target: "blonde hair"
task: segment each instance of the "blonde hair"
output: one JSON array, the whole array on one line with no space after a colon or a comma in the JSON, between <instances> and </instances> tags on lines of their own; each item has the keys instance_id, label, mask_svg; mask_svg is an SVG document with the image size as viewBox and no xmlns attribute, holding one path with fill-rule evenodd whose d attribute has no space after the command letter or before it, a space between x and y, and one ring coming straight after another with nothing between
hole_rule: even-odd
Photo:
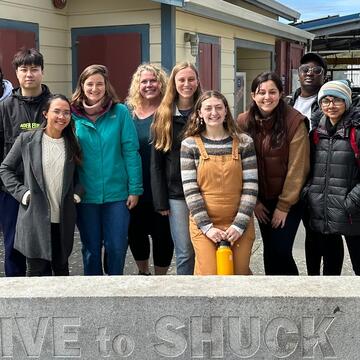
<instances>
[{"instance_id":1,"label":"blonde hair","mask_svg":"<svg viewBox=\"0 0 360 360\"><path fill-rule=\"evenodd\" d=\"M194 110L188 122L184 131L184 138L198 135L205 131L207 125L200 119L199 112L204 101L212 97L216 98L222 101L226 110L226 113L223 125L224 127L229 133L233 138L236 137L240 140L239 135L240 131L236 123L233 118L228 102L226 98L223 94L218 91L214 90L210 90L203 93L198 99L194 107Z\"/></svg>"},{"instance_id":2,"label":"blonde hair","mask_svg":"<svg viewBox=\"0 0 360 360\"><path fill-rule=\"evenodd\" d=\"M129 87L128 94L126 99L126 103L131 110L133 111L140 107L143 99L141 95L139 90L140 86L140 80L142 72L147 71L152 73L155 77L157 81L160 85L160 99L162 99L165 93L167 84L167 75L165 71L159 66L155 64L149 63L145 63L138 66L138 67L132 76L132 79Z\"/></svg>"},{"instance_id":3,"label":"blonde hair","mask_svg":"<svg viewBox=\"0 0 360 360\"><path fill-rule=\"evenodd\" d=\"M120 102L116 93L110 82L109 77L109 73L107 67L103 65L94 64L85 68L78 78L77 85L75 90L72 96L71 103L73 105L77 108L83 108L82 102L87 98L84 92L83 87L86 80L91 76L96 74L100 74L104 78L105 86L105 93L103 101L103 105L107 105L110 99L114 103Z\"/></svg>"},{"instance_id":4,"label":"blonde hair","mask_svg":"<svg viewBox=\"0 0 360 360\"><path fill-rule=\"evenodd\" d=\"M171 72L165 94L159 107L154 115L154 121L151 128L152 130L153 144L156 149L165 152L169 151L172 146L172 126L173 108L178 98L175 82L175 76L182 70L188 68L192 69L194 72L198 81L198 86L192 98L195 104L201 93L201 87L198 72L194 64L187 62L182 62L175 65Z\"/></svg>"}]
</instances>

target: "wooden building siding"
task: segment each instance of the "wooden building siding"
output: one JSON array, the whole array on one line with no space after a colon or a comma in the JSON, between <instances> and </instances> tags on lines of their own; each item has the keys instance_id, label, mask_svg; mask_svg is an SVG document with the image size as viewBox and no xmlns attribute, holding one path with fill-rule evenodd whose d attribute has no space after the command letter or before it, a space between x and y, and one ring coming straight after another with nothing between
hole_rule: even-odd
<instances>
[{"instance_id":1,"label":"wooden building siding","mask_svg":"<svg viewBox=\"0 0 360 360\"><path fill-rule=\"evenodd\" d=\"M209 19L208 18L195 16L178 9L176 13L176 26L177 30L176 39L176 62L186 60L196 63L196 58L190 55L190 44L184 42L184 32L198 33L220 37L220 50L221 48L220 62L221 66L220 71L220 89L227 98L230 106L233 110L234 104L234 85L235 63L235 40L236 38L272 45L276 44L274 36L226 24L222 22Z\"/></svg>"},{"instance_id":2,"label":"wooden building siding","mask_svg":"<svg viewBox=\"0 0 360 360\"><path fill-rule=\"evenodd\" d=\"M70 95L71 74L70 69L71 63L70 50L70 42L66 9L62 10L57 10L52 6L52 2L48 0L9 0L0 2L0 17L11 20L22 21L35 23L39 25L39 50L44 54L44 82L49 85L53 92L62 92Z\"/></svg>"},{"instance_id":3,"label":"wooden building siding","mask_svg":"<svg viewBox=\"0 0 360 360\"><path fill-rule=\"evenodd\" d=\"M69 96L72 92L72 63L71 28L100 26L98 27L123 25L150 24L150 61L161 63L161 27L160 4L146 0L104 0L100 2L96 0L74 0L68 1L68 5L62 10L55 9L50 0L9 0L5 2L0 1L0 16L5 19L31 22L39 24L39 48L44 56L45 67L44 76L44 82L49 85L51 91L63 93Z\"/></svg>"}]
</instances>

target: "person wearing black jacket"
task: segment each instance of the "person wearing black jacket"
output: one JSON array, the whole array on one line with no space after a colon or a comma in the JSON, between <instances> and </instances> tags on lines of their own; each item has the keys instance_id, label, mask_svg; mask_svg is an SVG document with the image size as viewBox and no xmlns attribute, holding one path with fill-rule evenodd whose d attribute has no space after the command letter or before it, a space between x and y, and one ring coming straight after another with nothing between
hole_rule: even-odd
<instances>
[{"instance_id":1,"label":"person wearing black jacket","mask_svg":"<svg viewBox=\"0 0 360 360\"><path fill-rule=\"evenodd\" d=\"M309 213L310 225L314 232L318 248L323 257L323 275L340 275L343 262L343 247L338 247L338 238L344 234L350 256L353 269L356 275L360 275L360 168L351 139L351 133L355 134L355 141L359 147L360 123L360 110L351 105L351 90L346 81L337 80L329 82L323 85L318 94L318 102L324 114L316 128L310 133L311 147L311 171L309 180L303 190L303 196Z\"/></svg>"},{"instance_id":2,"label":"person wearing black jacket","mask_svg":"<svg viewBox=\"0 0 360 360\"><path fill-rule=\"evenodd\" d=\"M298 74L300 86L295 92L287 97L288 104L298 110L307 118L309 130L316 127L323 114L317 100L317 95L322 85L324 84L327 70L327 64L324 58L316 53L309 52L302 56L300 63L301 64L298 70ZM305 230L305 250L307 270L308 275L319 275L320 271L322 255L318 246L316 235L309 226L309 216L305 210L302 217ZM341 236L338 236L335 242L340 251L343 245Z\"/></svg>"},{"instance_id":3,"label":"person wearing black jacket","mask_svg":"<svg viewBox=\"0 0 360 360\"><path fill-rule=\"evenodd\" d=\"M317 94L323 84L324 84L327 70L327 65L325 60L319 55L315 53L307 53L301 58L298 72L300 87L295 92L287 97L288 104L306 116L309 121L309 129L315 128L322 115L322 112L317 101Z\"/></svg>"},{"instance_id":4,"label":"person wearing black jacket","mask_svg":"<svg viewBox=\"0 0 360 360\"><path fill-rule=\"evenodd\" d=\"M171 233L175 248L177 275L192 275L194 271L194 251L191 243L189 231L189 211L186 204L182 184L180 168L180 151L183 131L194 105L201 93L201 87L197 70L194 65L188 62L183 62L174 66L170 75L166 91L160 105L154 115L154 121L152 125L152 140L151 163L150 169L151 173L151 184L154 209L164 216L168 215Z\"/></svg>"},{"instance_id":5,"label":"person wearing black jacket","mask_svg":"<svg viewBox=\"0 0 360 360\"><path fill-rule=\"evenodd\" d=\"M4 101L0 103L0 162L2 162L14 143L19 134L24 131L38 128L43 121L43 107L51 95L50 91L46 85L42 84L44 63L42 54L37 49L27 49L23 48L14 55L13 64L20 87L13 90L12 94ZM8 193L6 192L1 182L0 201L0 224L4 236L5 258L5 276L25 276L26 272L26 258L13 248L19 203ZM21 168L18 173L21 175Z\"/></svg>"}]
</instances>

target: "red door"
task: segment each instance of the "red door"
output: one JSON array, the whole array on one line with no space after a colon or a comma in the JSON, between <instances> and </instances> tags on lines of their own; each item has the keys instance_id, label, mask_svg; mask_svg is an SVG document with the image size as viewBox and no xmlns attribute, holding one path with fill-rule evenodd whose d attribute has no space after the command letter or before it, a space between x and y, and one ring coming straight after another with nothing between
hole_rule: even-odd
<instances>
[{"instance_id":1,"label":"red door","mask_svg":"<svg viewBox=\"0 0 360 360\"><path fill-rule=\"evenodd\" d=\"M220 46L217 44L199 42L199 73L201 85L203 90L220 90L220 81L219 77L220 69L220 60L219 62L220 54Z\"/></svg>"},{"instance_id":2,"label":"red door","mask_svg":"<svg viewBox=\"0 0 360 360\"><path fill-rule=\"evenodd\" d=\"M298 68L300 64L300 60L304 52L304 47L298 44L292 43L282 40L276 40L276 71L282 79L284 88L285 95L290 93L295 89L291 89L293 80L293 70Z\"/></svg>"},{"instance_id":3,"label":"red door","mask_svg":"<svg viewBox=\"0 0 360 360\"><path fill-rule=\"evenodd\" d=\"M14 69L12 65L12 60L15 53L19 51L21 47L32 48L36 48L36 40L35 33L30 31L23 31L15 29L0 28L0 66L1 66L6 79L10 80L15 88L18 84Z\"/></svg>"},{"instance_id":4,"label":"red door","mask_svg":"<svg viewBox=\"0 0 360 360\"><path fill-rule=\"evenodd\" d=\"M138 33L122 33L118 34L81 35L77 37L77 72L78 77L85 67L92 64L101 64L107 66L109 71L111 83L115 89L121 101L126 98L132 75L141 61L141 35Z\"/></svg>"}]
</instances>

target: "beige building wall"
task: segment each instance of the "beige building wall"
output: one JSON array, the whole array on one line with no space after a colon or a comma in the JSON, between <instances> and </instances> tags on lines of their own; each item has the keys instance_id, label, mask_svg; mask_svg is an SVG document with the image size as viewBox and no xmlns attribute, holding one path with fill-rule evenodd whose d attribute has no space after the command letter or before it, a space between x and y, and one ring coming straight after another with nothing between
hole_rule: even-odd
<instances>
[{"instance_id":1,"label":"beige building wall","mask_svg":"<svg viewBox=\"0 0 360 360\"><path fill-rule=\"evenodd\" d=\"M52 92L64 93L70 96L72 89L71 28L86 27L149 24L150 30L150 62L161 63L161 7L159 3L146 0L86 0L70 0L63 10L55 9L50 0L9 0L0 2L0 14L6 14L5 19L31 22L39 24L39 37L40 51L44 54L45 66L44 82L48 84ZM234 103L235 43L235 39L243 39L271 45L275 45L275 37L264 33L249 30L199 16L192 15L177 8L176 13L176 62L187 60L195 63L197 59L190 54L190 45L184 43L184 32L190 32L219 37L221 50L221 65L220 74L221 90L227 97L232 108ZM242 51L244 59L248 56ZM250 81L251 75L246 78Z\"/></svg>"},{"instance_id":2,"label":"beige building wall","mask_svg":"<svg viewBox=\"0 0 360 360\"><path fill-rule=\"evenodd\" d=\"M250 101L251 84L253 80L258 74L262 72L271 70L271 52L267 51L263 51L243 48L237 48L237 71L242 72L246 72L246 104L248 105Z\"/></svg>"},{"instance_id":3,"label":"beige building wall","mask_svg":"<svg viewBox=\"0 0 360 360\"><path fill-rule=\"evenodd\" d=\"M86 1L82 0L70 0L68 5L69 21L69 29L83 27L98 27L122 25L132 25L147 24L151 27L149 33L150 39L150 62L161 63L161 13L160 4L146 0L91 0Z\"/></svg>"},{"instance_id":4,"label":"beige building wall","mask_svg":"<svg viewBox=\"0 0 360 360\"><path fill-rule=\"evenodd\" d=\"M160 4L145 0L86 0L70 0L63 10L55 9L50 0L8 0L5 2L0 0L0 14L6 14L5 18L11 20L39 23L39 38L40 50L44 57L45 66L44 81L54 93L63 93L69 96L72 90L71 28L101 26L150 24L150 61L161 63L161 23Z\"/></svg>"},{"instance_id":5,"label":"beige building wall","mask_svg":"<svg viewBox=\"0 0 360 360\"><path fill-rule=\"evenodd\" d=\"M190 53L190 47L189 43L184 43L184 32L199 33L212 36L220 37L221 57L220 61L221 65L220 74L221 91L228 99L230 107L234 108L234 85L235 63L235 39L240 39L258 42L269 45L275 45L275 37L270 35L245 29L206 18L193 15L177 9L176 16L176 62L186 60L194 62L197 60Z\"/></svg>"},{"instance_id":6,"label":"beige building wall","mask_svg":"<svg viewBox=\"0 0 360 360\"><path fill-rule=\"evenodd\" d=\"M67 13L66 9L62 10L57 10L52 6L52 2L48 0L9 0L5 1L0 1L0 16L3 17L6 13L6 19L19 21L30 22L39 24L39 38L40 50L44 57L45 66L44 81L50 88L52 92L63 92L69 95L71 76L71 70L70 65L71 61L70 50L70 41L68 27Z\"/></svg>"}]
</instances>

